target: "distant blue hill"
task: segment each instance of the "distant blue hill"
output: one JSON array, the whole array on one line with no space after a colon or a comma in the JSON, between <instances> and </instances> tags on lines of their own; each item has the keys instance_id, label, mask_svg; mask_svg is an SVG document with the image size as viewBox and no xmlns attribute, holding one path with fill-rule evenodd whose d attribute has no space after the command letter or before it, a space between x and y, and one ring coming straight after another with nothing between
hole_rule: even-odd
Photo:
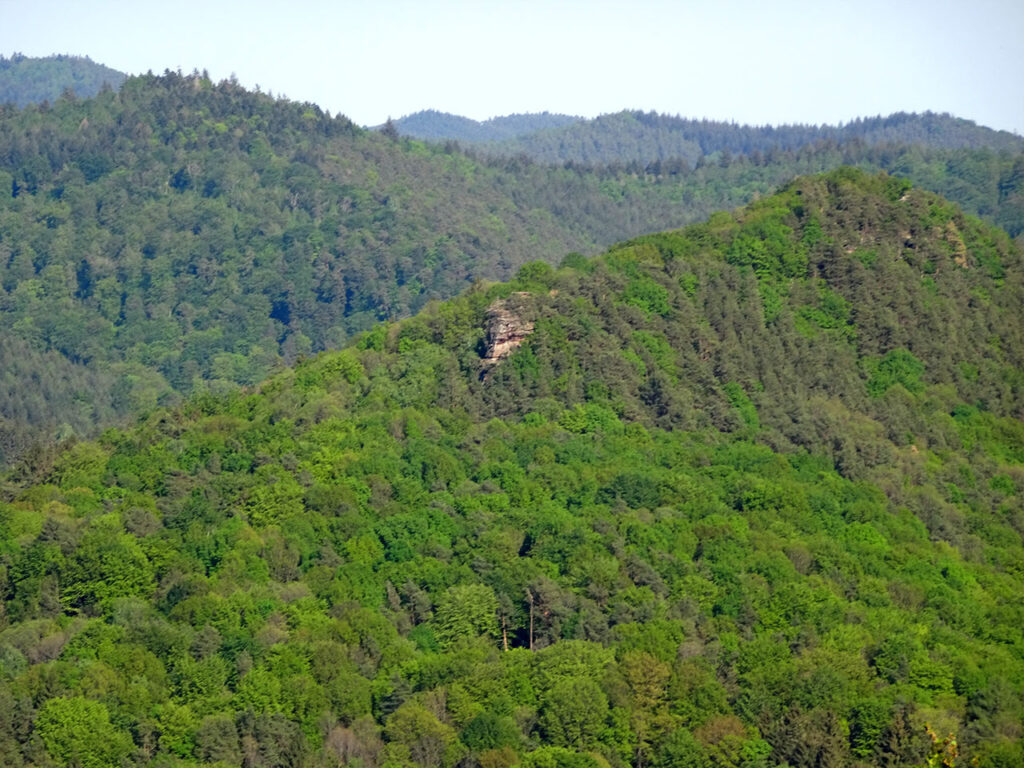
<instances>
[{"instance_id":1,"label":"distant blue hill","mask_svg":"<svg viewBox=\"0 0 1024 768\"><path fill-rule=\"evenodd\" d=\"M557 129L583 121L583 118L560 114L544 113L508 115L480 121L434 110L425 110L391 121L400 134L424 140L452 140L467 143L501 142L549 129Z\"/></svg>"},{"instance_id":2,"label":"distant blue hill","mask_svg":"<svg viewBox=\"0 0 1024 768\"><path fill-rule=\"evenodd\" d=\"M702 158L736 155L764 156L822 143L916 146L934 149L986 149L1015 152L1024 151L1024 137L1005 131L997 131L948 114L899 112L891 115L861 118L839 125L750 126L721 121L689 119L652 112L627 111L586 119L551 114L502 116L482 123L462 117L428 110L392 122L401 135L432 141L454 140L474 146L477 150L503 156L524 155L542 163L599 165L658 162L681 159L694 166Z\"/></svg>"},{"instance_id":3,"label":"distant blue hill","mask_svg":"<svg viewBox=\"0 0 1024 768\"><path fill-rule=\"evenodd\" d=\"M42 57L27 57L16 52L9 58L0 55L0 104L11 103L23 108L29 104L54 101L66 91L73 92L78 98L92 98L105 86L115 89L120 87L127 75L83 56L57 55Z\"/></svg>"}]
</instances>

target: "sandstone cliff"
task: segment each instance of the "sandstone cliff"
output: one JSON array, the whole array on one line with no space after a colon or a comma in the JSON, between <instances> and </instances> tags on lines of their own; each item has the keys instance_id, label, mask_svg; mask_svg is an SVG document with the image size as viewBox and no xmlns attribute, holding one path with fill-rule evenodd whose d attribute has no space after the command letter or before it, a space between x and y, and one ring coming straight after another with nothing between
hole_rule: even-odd
<instances>
[{"instance_id":1,"label":"sandstone cliff","mask_svg":"<svg viewBox=\"0 0 1024 768\"><path fill-rule=\"evenodd\" d=\"M526 292L517 292L505 299L497 300L488 308L486 350L481 362L484 376L496 365L511 354L533 331L534 323L525 316L524 309L530 294Z\"/></svg>"}]
</instances>

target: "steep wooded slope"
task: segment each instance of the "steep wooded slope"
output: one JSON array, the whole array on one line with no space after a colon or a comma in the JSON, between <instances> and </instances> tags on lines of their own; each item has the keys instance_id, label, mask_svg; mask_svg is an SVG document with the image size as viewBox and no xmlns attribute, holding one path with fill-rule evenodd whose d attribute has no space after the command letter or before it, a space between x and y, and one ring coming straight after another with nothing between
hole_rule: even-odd
<instances>
[{"instance_id":1,"label":"steep wooded slope","mask_svg":"<svg viewBox=\"0 0 1024 768\"><path fill-rule=\"evenodd\" d=\"M1002 233L962 214L957 208L900 180L843 169L824 176L795 181L776 196L674 233L646 236L616 247L597 260L556 272L541 264L530 265L507 289L528 291L511 298L535 330L518 353L467 390L483 416L521 415L525 404L553 398L565 407L591 400L652 426L733 430L749 428L754 407L760 436L780 448L802 447L829 452L849 475L888 459L869 446L931 439L914 409L927 403L918 397L932 384L947 386L946 400L927 407L952 408L958 403L1010 418L1024 416L1024 326L1017 315L1024 298L1020 250ZM449 339L454 332L428 312L401 325L396 339ZM467 337L463 369L469 379L476 341Z\"/></svg>"},{"instance_id":2,"label":"steep wooded slope","mask_svg":"<svg viewBox=\"0 0 1024 768\"><path fill-rule=\"evenodd\" d=\"M958 734L964 760L1000 768L1020 764L1023 678L1024 430L1021 426L1021 254L1003 234L896 180L846 170L794 182L777 196L680 232L642 237L590 262L573 257L561 270L529 264L512 283L480 287L404 322L372 329L354 347L304 361L245 394L197 396L184 410L156 410L136 428L65 448L52 463L26 464L8 482L0 513L0 755L5 765L211 764L281 766L600 766L920 766L932 750L924 726ZM494 364L495 343L512 339L511 354Z\"/></svg>"}]
</instances>

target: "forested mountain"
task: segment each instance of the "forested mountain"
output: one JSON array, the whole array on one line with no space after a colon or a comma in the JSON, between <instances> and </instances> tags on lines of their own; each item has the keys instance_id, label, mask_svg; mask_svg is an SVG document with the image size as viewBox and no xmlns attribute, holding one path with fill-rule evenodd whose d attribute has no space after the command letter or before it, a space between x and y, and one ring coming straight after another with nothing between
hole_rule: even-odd
<instances>
[{"instance_id":1,"label":"forested mountain","mask_svg":"<svg viewBox=\"0 0 1024 768\"><path fill-rule=\"evenodd\" d=\"M480 121L434 110L425 110L391 121L394 128L402 135L428 140L452 140L467 143L504 141L547 129L564 127L581 120L581 118L551 113L516 114L497 117L484 121Z\"/></svg>"},{"instance_id":2,"label":"forested mountain","mask_svg":"<svg viewBox=\"0 0 1024 768\"><path fill-rule=\"evenodd\" d=\"M454 295L478 275L501 277L534 257L555 261L568 251L593 247L585 216L573 227L557 220L537 197L541 185L528 178L520 185L510 172L489 169L459 155L387 139L307 105L281 102L234 85L171 74L129 79L121 90L86 101L61 99L50 106L0 112L0 307L3 334L40 353L57 353L74 367L114 373L100 379L120 383L120 395L101 387L78 407L79 387L53 383L38 388L30 382L48 377L77 383L92 374L67 375L52 368L34 369L39 356L24 358L4 373L21 379L1 395L0 413L17 423L67 423L79 431L99 421L106 404L127 412L205 379L250 384L263 378L279 360L340 344L350 332L383 317L407 315L431 298ZM36 401L63 390L68 396L36 407ZM572 173L562 173L562 187L575 182Z\"/></svg>"},{"instance_id":3,"label":"forested mountain","mask_svg":"<svg viewBox=\"0 0 1024 768\"><path fill-rule=\"evenodd\" d=\"M46 101L53 102L68 90L80 98L95 97L105 86L116 90L126 78L125 74L81 56L57 55L45 57L29 57L16 53L9 58L0 54L0 104L9 103L21 107Z\"/></svg>"},{"instance_id":4,"label":"forested mountain","mask_svg":"<svg viewBox=\"0 0 1024 768\"><path fill-rule=\"evenodd\" d=\"M119 414L128 417L195 389L253 385L282 363L340 344L378 319L409 316L431 300L453 296L478 279L507 279L521 264L538 259L556 264L569 251L589 252L631 236L676 227L770 193L799 173L816 172L848 163L898 172L1001 224L1014 235L1024 229L1024 155L988 150L949 150L825 143L793 151L723 157L691 168L680 160L599 168L551 167L521 159L477 159L451 147L430 145L362 130L343 117L194 75L169 74L128 79L121 89L89 100L59 99L51 105L0 109L0 347L5 353L0 405L0 463L29 448L34 427L54 435L89 434Z\"/></svg>"},{"instance_id":5,"label":"forested mountain","mask_svg":"<svg viewBox=\"0 0 1024 768\"><path fill-rule=\"evenodd\" d=\"M1024 426L1024 254L1002 233L903 181L847 169L791 182L778 195L680 231L636 238L591 261L573 255L558 269L533 261L508 284L479 285L406 321L372 328L354 346L301 362L246 393L202 394L182 409L155 409L140 424L23 464L7 479L0 514L0 759L5 766L187 765L540 768L817 768L956 764L1008 768L1024 763Z\"/></svg>"},{"instance_id":6,"label":"forested mountain","mask_svg":"<svg viewBox=\"0 0 1024 768\"><path fill-rule=\"evenodd\" d=\"M539 162L560 164L568 162L596 165L633 162L644 163L682 159L691 165L708 156L792 151L824 141L841 144L856 141L869 145L887 144L936 149L988 149L1018 152L1024 151L1024 138L1009 132L993 130L947 114L926 113L896 113L886 117L860 118L839 126L819 125L750 126L718 121L687 119L652 112L624 111L587 120L568 118L563 125L545 126L506 137L475 134L463 128L465 119L445 114L443 122L437 113L419 113L393 123L401 134L432 140L455 140L477 145L480 151L507 156L522 154ZM513 116L521 125L525 116Z\"/></svg>"}]
</instances>

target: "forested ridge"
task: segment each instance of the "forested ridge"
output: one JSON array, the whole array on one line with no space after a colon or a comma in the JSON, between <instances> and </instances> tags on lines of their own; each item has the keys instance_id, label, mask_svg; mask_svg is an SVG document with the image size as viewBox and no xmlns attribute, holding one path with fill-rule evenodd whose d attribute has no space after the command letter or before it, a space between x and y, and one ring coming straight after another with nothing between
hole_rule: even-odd
<instances>
[{"instance_id":1,"label":"forested ridge","mask_svg":"<svg viewBox=\"0 0 1024 768\"><path fill-rule=\"evenodd\" d=\"M225 83L172 74L130 79L121 90L86 101L61 99L51 107L8 108L0 118L3 151L0 160L0 252L3 335L35 351L35 357L13 356L5 375L22 383L6 390L2 414L14 422L88 429L112 410L130 413L200 382L253 384L280 362L334 345L380 317L408 315L429 298L454 295L477 273L499 277L533 257L555 260L571 249L592 247L592 240L559 224L543 206L514 200L502 183L516 183L511 174L488 170L461 156L386 139L308 105L287 103ZM102 381L79 407L85 377ZM32 387L29 380L58 379L49 387ZM40 355L57 362L38 369ZM55 375L66 368L77 376Z\"/></svg>"},{"instance_id":2,"label":"forested ridge","mask_svg":"<svg viewBox=\"0 0 1024 768\"><path fill-rule=\"evenodd\" d=\"M9 103L22 107L31 104L56 101L64 92L70 92L81 98L88 98L96 95L104 88L117 89L126 78L126 74L95 62L86 56L56 55L44 57L28 57L15 52L9 58L0 54L0 104Z\"/></svg>"},{"instance_id":3,"label":"forested ridge","mask_svg":"<svg viewBox=\"0 0 1024 768\"><path fill-rule=\"evenodd\" d=\"M558 268L532 261L509 283L483 284L402 322L377 325L348 348L306 359L246 392L202 392L181 408L154 408L137 424L23 463L6 477L0 515L0 761L5 765L167 765L545 768L925 766L959 752L956 764L1010 768L1024 762L1024 506L1023 254L1007 235L902 180L846 169L793 181L773 197L682 230L637 238L591 260L572 254Z\"/></svg>"},{"instance_id":4,"label":"forested ridge","mask_svg":"<svg viewBox=\"0 0 1024 768\"><path fill-rule=\"evenodd\" d=\"M571 118L561 115L515 115L478 122L435 111L425 111L393 121L394 128L404 135L431 140L450 139L477 146L483 151L507 156L521 154L544 163L572 162L594 165L634 162L645 163L680 159L695 165L702 157L792 151L824 141L842 144L855 141L871 145L913 146L932 149L989 149L1014 152L1024 151L1024 137L1005 131L997 131L948 114L902 112L884 116L858 118L842 125L807 125L753 126L721 121L689 119L652 112L626 110L589 119Z\"/></svg>"},{"instance_id":5,"label":"forested ridge","mask_svg":"<svg viewBox=\"0 0 1024 768\"><path fill-rule=\"evenodd\" d=\"M426 110L391 121L392 127L403 135L426 140L452 140L469 143L505 141L547 129L563 127L578 122L581 118L561 114L543 113L507 115L480 121L435 110Z\"/></svg>"},{"instance_id":6,"label":"forested ridge","mask_svg":"<svg viewBox=\"0 0 1024 768\"><path fill-rule=\"evenodd\" d=\"M591 253L623 238L676 227L770 193L797 174L821 171L844 163L899 172L1017 234L1024 228L1024 156L1005 151L823 142L797 149L720 157L692 166L680 160L552 167L526 159L475 157L452 145L433 145L361 129L343 117L194 74L132 77L119 89L85 100L67 96L49 105L0 108L0 346L6 354L0 398L0 464L32 449L35 439L95 434L99 427L197 390L250 386L296 358L337 346L378 320L409 316L430 301L453 296L477 279L508 279L521 264L538 259L555 264L568 252Z\"/></svg>"}]
</instances>

